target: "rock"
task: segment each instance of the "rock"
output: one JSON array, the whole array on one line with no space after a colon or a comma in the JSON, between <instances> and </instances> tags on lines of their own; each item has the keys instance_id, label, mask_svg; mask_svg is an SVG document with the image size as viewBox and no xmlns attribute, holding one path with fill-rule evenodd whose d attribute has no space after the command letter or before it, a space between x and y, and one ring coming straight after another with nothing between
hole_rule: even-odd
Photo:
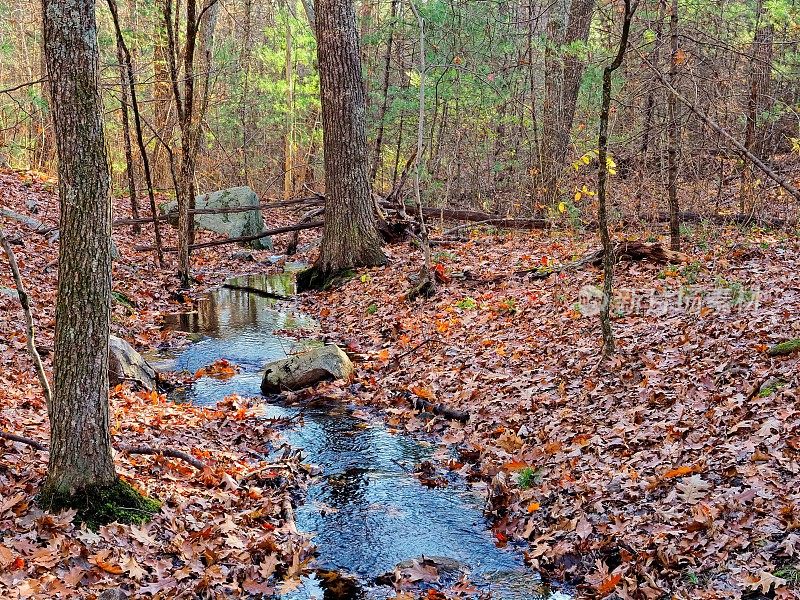
<instances>
[{"instance_id":1,"label":"rock","mask_svg":"<svg viewBox=\"0 0 800 600\"><path fill-rule=\"evenodd\" d=\"M98 600L126 600L127 596L124 591L119 588L111 588L105 590L98 595Z\"/></svg>"},{"instance_id":2,"label":"rock","mask_svg":"<svg viewBox=\"0 0 800 600\"><path fill-rule=\"evenodd\" d=\"M129 343L122 339L112 335L109 339L109 385L113 387L125 381L133 381L138 385L149 391L156 390L157 373L147 362Z\"/></svg>"},{"instance_id":3,"label":"rock","mask_svg":"<svg viewBox=\"0 0 800 600\"><path fill-rule=\"evenodd\" d=\"M296 390L311 386L321 381L338 379L349 380L352 376L354 370L352 363L346 354L336 345L327 345L309 350L269 364L266 367L261 386L262 393L266 394L275 393L285 390Z\"/></svg>"},{"instance_id":4,"label":"rock","mask_svg":"<svg viewBox=\"0 0 800 600\"><path fill-rule=\"evenodd\" d=\"M233 238L260 234L266 230L261 210L254 210L245 212L218 214L200 214L194 215L194 223L196 228L215 232ZM259 198L252 189L246 186L242 186L218 191L198 196L195 201L195 209L213 209L246 207L259 205ZM265 237L257 240L242 243L243 246L258 249L273 249L271 238ZM177 201L161 205L161 210L166 213L177 212Z\"/></svg>"}]
</instances>

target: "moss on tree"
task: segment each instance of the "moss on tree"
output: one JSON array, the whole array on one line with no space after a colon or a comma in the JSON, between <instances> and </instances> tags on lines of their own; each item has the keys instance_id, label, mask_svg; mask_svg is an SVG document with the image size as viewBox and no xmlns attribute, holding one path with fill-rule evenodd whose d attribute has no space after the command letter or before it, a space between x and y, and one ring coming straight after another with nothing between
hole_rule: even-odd
<instances>
[{"instance_id":1,"label":"moss on tree","mask_svg":"<svg viewBox=\"0 0 800 600\"><path fill-rule=\"evenodd\" d=\"M102 525L115 522L139 525L147 521L160 510L161 503L140 493L128 483L118 478L112 485L91 486L74 493L62 492L43 492L37 499L40 506L46 510L53 512L70 509L77 510L75 522L82 522L92 529L96 529Z\"/></svg>"},{"instance_id":2,"label":"moss on tree","mask_svg":"<svg viewBox=\"0 0 800 600\"><path fill-rule=\"evenodd\" d=\"M779 343L769 348L767 352L769 356L784 356L800 351L800 338L796 338Z\"/></svg>"}]
</instances>

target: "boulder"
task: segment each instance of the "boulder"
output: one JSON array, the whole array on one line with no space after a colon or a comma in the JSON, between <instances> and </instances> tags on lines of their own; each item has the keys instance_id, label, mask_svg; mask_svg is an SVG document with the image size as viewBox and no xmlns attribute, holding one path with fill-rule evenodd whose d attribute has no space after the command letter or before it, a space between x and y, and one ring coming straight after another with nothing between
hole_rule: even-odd
<instances>
[{"instance_id":1,"label":"boulder","mask_svg":"<svg viewBox=\"0 0 800 600\"><path fill-rule=\"evenodd\" d=\"M112 335L109 339L109 385L113 387L126 381L132 381L148 391L156 390L157 375L155 370L146 361L129 343L122 339Z\"/></svg>"},{"instance_id":2,"label":"boulder","mask_svg":"<svg viewBox=\"0 0 800 600\"><path fill-rule=\"evenodd\" d=\"M354 371L352 363L346 354L336 345L327 345L308 350L285 359L269 363L266 367L261 386L262 393L266 394L275 393L285 390L297 390L311 386L323 380L350 379Z\"/></svg>"},{"instance_id":3,"label":"boulder","mask_svg":"<svg viewBox=\"0 0 800 600\"><path fill-rule=\"evenodd\" d=\"M194 223L196 228L214 232L233 238L260 234L266 230L261 209L243 212L218 214L194 214ZM259 206L259 199L255 192L248 186L240 186L197 196L195 200L195 209L217 209ZM248 242L243 242L242 246L258 249L273 249L271 237L265 237ZM161 210L168 214L177 213L177 201L161 205Z\"/></svg>"}]
</instances>

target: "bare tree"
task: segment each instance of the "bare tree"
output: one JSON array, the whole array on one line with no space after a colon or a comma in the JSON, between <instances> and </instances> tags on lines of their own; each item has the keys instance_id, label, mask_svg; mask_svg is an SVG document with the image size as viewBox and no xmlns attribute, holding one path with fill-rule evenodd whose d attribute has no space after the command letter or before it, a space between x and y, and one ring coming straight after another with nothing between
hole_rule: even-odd
<instances>
[{"instance_id":1,"label":"bare tree","mask_svg":"<svg viewBox=\"0 0 800 600\"><path fill-rule=\"evenodd\" d=\"M628 44L631 22L639 0L624 0L624 20L617 53L612 62L604 68L603 75L602 103L600 117L598 145L598 221L603 249L603 272L604 276L603 295L600 315L603 343L603 354L607 356L614 353L615 349L614 339L610 319L610 310L613 293L613 276L615 259L612 241L610 237L607 218L606 195L608 172L608 127L611 104L611 96L612 74L622 63Z\"/></svg>"}]
</instances>

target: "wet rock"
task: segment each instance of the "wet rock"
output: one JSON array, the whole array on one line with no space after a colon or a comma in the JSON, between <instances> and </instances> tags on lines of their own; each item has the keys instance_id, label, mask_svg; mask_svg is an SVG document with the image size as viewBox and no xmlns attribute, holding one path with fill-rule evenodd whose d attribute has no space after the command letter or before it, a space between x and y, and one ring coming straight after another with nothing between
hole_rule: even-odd
<instances>
[{"instance_id":1,"label":"wet rock","mask_svg":"<svg viewBox=\"0 0 800 600\"><path fill-rule=\"evenodd\" d=\"M147 362L129 343L122 339L112 335L109 339L109 385L113 387L126 381L132 381L141 387L149 391L156 390L157 373Z\"/></svg>"},{"instance_id":2,"label":"wet rock","mask_svg":"<svg viewBox=\"0 0 800 600\"><path fill-rule=\"evenodd\" d=\"M233 238L260 234L266 230L261 209L252 211L220 214L194 214L194 223L196 228L215 232ZM256 207L260 204L258 197L252 189L246 186L240 186L197 196L195 203L196 209L216 209L250 207ZM273 249L271 238L265 237L248 242L243 242L242 246L258 249ZM174 201L161 206L162 211L171 215L177 213L177 202Z\"/></svg>"},{"instance_id":3,"label":"wet rock","mask_svg":"<svg viewBox=\"0 0 800 600\"><path fill-rule=\"evenodd\" d=\"M262 393L268 394L275 393L285 390L299 390L313 385L321 381L338 379L349 380L353 372L353 366L348 356L336 345L327 345L309 350L269 364L266 367L261 386Z\"/></svg>"}]
</instances>

